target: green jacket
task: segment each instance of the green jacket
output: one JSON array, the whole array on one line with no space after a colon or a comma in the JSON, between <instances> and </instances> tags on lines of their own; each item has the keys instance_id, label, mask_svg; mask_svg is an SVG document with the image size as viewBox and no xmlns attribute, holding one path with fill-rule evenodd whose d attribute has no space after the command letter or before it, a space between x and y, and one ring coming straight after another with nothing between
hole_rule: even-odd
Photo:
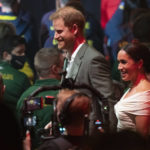
<instances>
[{"instance_id":1,"label":"green jacket","mask_svg":"<svg viewBox=\"0 0 150 150\"><path fill-rule=\"evenodd\" d=\"M6 86L4 95L4 99L3 102L15 112L16 108L16 106L17 102L21 95L30 85L30 83L28 77L23 73L19 71L14 68L7 62L0 62L0 73L2 74L3 82L4 80L4 85Z\"/></svg>"},{"instance_id":2,"label":"green jacket","mask_svg":"<svg viewBox=\"0 0 150 150\"><path fill-rule=\"evenodd\" d=\"M37 120L37 122L34 128L31 136L32 140L32 144L33 148L37 148L40 142L39 134L38 136L37 134L37 130L41 128L45 128L43 127L51 120L51 116L53 112L53 106L51 105L44 105L43 109L40 109L36 110L33 112L33 116L36 116ZM23 105L24 100L34 91L40 87L43 86L48 86L58 85L59 83L59 81L55 79L46 79L42 80L37 80L34 85L33 85L24 92L21 96L17 104L17 116L19 120L21 116L21 109ZM58 91L43 91L39 93L34 97L47 96L52 96L56 97Z\"/></svg>"}]
</instances>

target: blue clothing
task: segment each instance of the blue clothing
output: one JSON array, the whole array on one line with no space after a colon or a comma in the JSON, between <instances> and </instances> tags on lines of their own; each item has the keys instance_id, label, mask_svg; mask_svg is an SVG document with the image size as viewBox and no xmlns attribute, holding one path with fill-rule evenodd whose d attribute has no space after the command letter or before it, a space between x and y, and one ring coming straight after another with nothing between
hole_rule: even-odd
<instances>
[{"instance_id":1,"label":"blue clothing","mask_svg":"<svg viewBox=\"0 0 150 150\"><path fill-rule=\"evenodd\" d=\"M107 37L108 41L108 42L104 44L108 45L104 47L109 47L109 51L108 49L106 50L110 52L106 52L104 53L109 53L111 61L116 61L117 57L118 47L120 40L122 43L122 40L129 41L127 42L131 41L132 37L131 31L129 27L128 26L124 26L122 25L123 21L123 15L125 2L123 1L122 1L119 6L118 8L112 17L108 22L106 25L105 32L105 36Z\"/></svg>"},{"instance_id":2,"label":"blue clothing","mask_svg":"<svg viewBox=\"0 0 150 150\"><path fill-rule=\"evenodd\" d=\"M120 2L122 3L120 4L118 9L116 11L112 17L108 22L106 25L105 31L105 35L110 39L110 45L112 45L116 42L120 40L123 36L124 34L123 27L122 29L121 25L123 21L123 16L124 6L124 2Z\"/></svg>"},{"instance_id":3,"label":"blue clothing","mask_svg":"<svg viewBox=\"0 0 150 150\"><path fill-rule=\"evenodd\" d=\"M41 24L41 29L40 38L42 47L52 47L57 45L57 43L54 39L54 32L55 34L52 22L50 19L50 16L57 10L53 10L51 11L50 11L43 15L45 16L42 17Z\"/></svg>"},{"instance_id":4,"label":"blue clothing","mask_svg":"<svg viewBox=\"0 0 150 150\"><path fill-rule=\"evenodd\" d=\"M103 54L103 40L104 36L103 31L100 25L100 24L93 15L87 12L86 13L86 17L85 32L84 30L86 40L87 40L88 45L92 46L93 47L99 51Z\"/></svg>"},{"instance_id":5,"label":"blue clothing","mask_svg":"<svg viewBox=\"0 0 150 150\"><path fill-rule=\"evenodd\" d=\"M32 37L31 36L31 27L29 26L29 22L27 18L25 17L29 17L25 14L23 17L21 12L18 16L11 12L9 13L0 12L0 21L9 22L10 22L16 27L16 31L17 35L23 35L25 38L27 43L28 42L30 41ZM24 34L21 33L23 33L26 28L26 30Z\"/></svg>"},{"instance_id":6,"label":"blue clothing","mask_svg":"<svg viewBox=\"0 0 150 150\"><path fill-rule=\"evenodd\" d=\"M130 27L128 26L128 22L125 23L127 24L123 24L124 11L125 13L127 9L125 10L126 5L131 5L130 7L132 8L128 9L129 12L134 9L139 8L143 8L143 6L139 5L139 3L138 2L132 5L130 4L133 4L129 1L122 0L118 8L112 17L108 22L106 25L105 31L105 35L108 39L109 43L107 43L107 46L110 47L111 55L112 59L115 60L116 60L118 48L120 46L118 45L122 45L122 43L121 44L120 44L120 40L122 42L123 41L130 42L133 38L132 32ZM147 4L149 8L150 0L147 0Z\"/></svg>"},{"instance_id":7,"label":"blue clothing","mask_svg":"<svg viewBox=\"0 0 150 150\"><path fill-rule=\"evenodd\" d=\"M124 0L122 0L118 8L112 17L108 22L106 25L105 31L105 35L107 38L107 42L104 43L105 51L104 49L105 56L107 56L108 57L110 62L111 62L112 68L112 78L120 81L120 72L118 70L117 65L118 67L117 60L117 54L121 47L131 41L133 37L131 30L126 26L122 26L123 20L123 15L125 3Z\"/></svg>"}]
</instances>

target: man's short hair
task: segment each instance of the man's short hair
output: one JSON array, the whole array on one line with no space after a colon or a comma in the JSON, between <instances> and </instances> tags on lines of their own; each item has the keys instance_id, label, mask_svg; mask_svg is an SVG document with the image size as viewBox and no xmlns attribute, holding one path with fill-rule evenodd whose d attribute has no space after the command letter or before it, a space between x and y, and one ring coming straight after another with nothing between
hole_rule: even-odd
<instances>
[{"instance_id":1,"label":"man's short hair","mask_svg":"<svg viewBox=\"0 0 150 150\"><path fill-rule=\"evenodd\" d=\"M72 27L75 23L79 28L81 32L83 32L85 24L85 18L83 14L78 10L72 7L67 6L59 9L49 17L51 18L49 19L54 20L60 18L62 18L64 21L64 25L68 27Z\"/></svg>"},{"instance_id":2,"label":"man's short hair","mask_svg":"<svg viewBox=\"0 0 150 150\"><path fill-rule=\"evenodd\" d=\"M60 52L61 54L60 50L57 50L59 49L52 47L54 48L41 48L36 54L34 58L34 64L36 72L37 72L38 76L43 77L47 77L50 73L50 67L53 65L59 65L60 63Z\"/></svg>"},{"instance_id":3,"label":"man's short hair","mask_svg":"<svg viewBox=\"0 0 150 150\"><path fill-rule=\"evenodd\" d=\"M84 117L87 113L88 116L91 110L91 103L92 101L90 97L85 94L78 91L76 90L65 89L61 90L57 96L57 112L58 120L61 121L63 121L59 119L60 115L64 110L62 109L66 109L65 104L66 106L66 103L70 102L70 98L71 100L71 104L69 104L69 109L68 107L66 112L63 113L67 113L62 115L67 115L67 125L73 125L77 126L83 123L84 119Z\"/></svg>"}]
</instances>

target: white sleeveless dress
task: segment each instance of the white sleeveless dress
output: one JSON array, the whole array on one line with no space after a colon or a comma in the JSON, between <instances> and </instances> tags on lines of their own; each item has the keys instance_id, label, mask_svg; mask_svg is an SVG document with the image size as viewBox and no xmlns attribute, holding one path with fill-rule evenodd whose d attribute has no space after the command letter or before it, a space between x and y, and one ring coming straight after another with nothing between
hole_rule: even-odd
<instances>
[{"instance_id":1,"label":"white sleeveless dress","mask_svg":"<svg viewBox=\"0 0 150 150\"><path fill-rule=\"evenodd\" d=\"M136 131L135 118L135 116L139 116L142 115L146 116L150 116L150 90L138 93L137 93L134 95L130 96L126 98L124 98L126 94L127 94L130 89L128 89L125 94L124 94L120 100L114 107L116 116L118 120L117 129L119 131L124 129L128 129L131 130Z\"/></svg>"}]
</instances>

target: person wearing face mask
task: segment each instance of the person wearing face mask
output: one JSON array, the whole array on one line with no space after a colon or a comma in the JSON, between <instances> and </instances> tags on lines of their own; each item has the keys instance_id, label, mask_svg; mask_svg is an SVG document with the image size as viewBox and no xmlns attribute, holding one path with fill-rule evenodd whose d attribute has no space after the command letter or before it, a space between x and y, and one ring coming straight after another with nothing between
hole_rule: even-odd
<instances>
[{"instance_id":1,"label":"person wearing face mask","mask_svg":"<svg viewBox=\"0 0 150 150\"><path fill-rule=\"evenodd\" d=\"M1 41L4 37L9 36L16 35L16 30L15 26L11 23L7 22L0 22L0 39ZM29 59L24 63L24 65L20 70L20 66L19 68L19 72L20 71L24 73L28 76L29 79L31 84L34 82L34 78L35 76L33 67L32 69L31 66ZM28 56L27 57L28 59Z\"/></svg>"},{"instance_id":2,"label":"person wearing face mask","mask_svg":"<svg viewBox=\"0 0 150 150\"><path fill-rule=\"evenodd\" d=\"M4 85L6 86L4 97L4 103L13 110L14 113L16 109L16 104L19 98L24 91L30 86L30 82L27 76L23 73L17 70L21 68L22 68L26 60L25 53L26 44L25 39L19 36L15 35L11 36L9 36L4 38L0 40L0 72L4 81Z\"/></svg>"}]
</instances>

